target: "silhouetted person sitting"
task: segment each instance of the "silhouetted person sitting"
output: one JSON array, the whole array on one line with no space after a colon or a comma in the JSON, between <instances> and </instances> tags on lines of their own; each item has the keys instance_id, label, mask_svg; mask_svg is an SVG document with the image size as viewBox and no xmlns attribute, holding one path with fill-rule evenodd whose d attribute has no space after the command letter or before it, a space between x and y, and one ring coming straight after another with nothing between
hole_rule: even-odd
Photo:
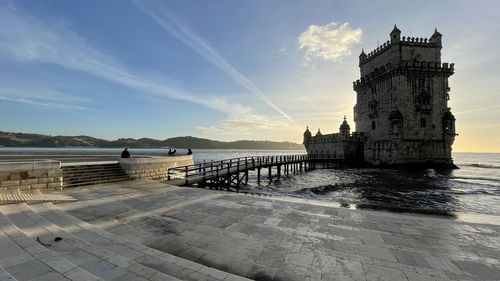
<instances>
[{"instance_id":1,"label":"silhouetted person sitting","mask_svg":"<svg viewBox=\"0 0 500 281\"><path fill-rule=\"evenodd\" d=\"M170 149L169 150L168 155L171 156L175 154L176 152L175 147L173 151Z\"/></svg>"},{"instance_id":2,"label":"silhouetted person sitting","mask_svg":"<svg viewBox=\"0 0 500 281\"><path fill-rule=\"evenodd\" d=\"M191 149L188 149L187 155L192 155L193 153Z\"/></svg>"},{"instance_id":3,"label":"silhouetted person sitting","mask_svg":"<svg viewBox=\"0 0 500 281\"><path fill-rule=\"evenodd\" d=\"M168 155L172 155L172 149L170 148L168 152Z\"/></svg>"},{"instance_id":4,"label":"silhouetted person sitting","mask_svg":"<svg viewBox=\"0 0 500 281\"><path fill-rule=\"evenodd\" d=\"M128 148L126 148L122 151L121 156L121 158L130 158L131 156L128 150Z\"/></svg>"},{"instance_id":5,"label":"silhouetted person sitting","mask_svg":"<svg viewBox=\"0 0 500 281\"><path fill-rule=\"evenodd\" d=\"M174 148L173 152L172 150L172 155L175 155L176 153L176 149Z\"/></svg>"}]
</instances>

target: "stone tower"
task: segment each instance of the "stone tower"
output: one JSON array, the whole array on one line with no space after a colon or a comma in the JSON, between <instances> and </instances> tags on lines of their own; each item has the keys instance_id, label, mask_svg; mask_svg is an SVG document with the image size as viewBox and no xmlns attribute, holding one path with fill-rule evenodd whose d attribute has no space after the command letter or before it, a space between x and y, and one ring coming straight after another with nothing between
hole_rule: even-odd
<instances>
[{"instance_id":1,"label":"stone tower","mask_svg":"<svg viewBox=\"0 0 500 281\"><path fill-rule=\"evenodd\" d=\"M454 72L454 64L441 63L442 36L436 29L430 38L401 37L401 32L395 25L390 34L390 39L368 54L362 51L359 57L360 79L353 83L357 102L354 108L354 118L356 132L362 132L367 137L364 146L364 157L366 161L375 164L396 164L421 163L452 164L451 152L453 142L455 138L455 119L448 106L450 88L448 84L448 79Z\"/></svg>"}]
</instances>

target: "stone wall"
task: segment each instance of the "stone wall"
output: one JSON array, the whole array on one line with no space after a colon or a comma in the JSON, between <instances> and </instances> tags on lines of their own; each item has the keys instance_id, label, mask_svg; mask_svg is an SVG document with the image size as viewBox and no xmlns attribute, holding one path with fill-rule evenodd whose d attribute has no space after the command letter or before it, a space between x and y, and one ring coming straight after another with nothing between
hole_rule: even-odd
<instances>
[{"instance_id":1,"label":"stone wall","mask_svg":"<svg viewBox=\"0 0 500 281\"><path fill-rule=\"evenodd\" d=\"M452 164L451 151L449 146L440 141L399 141L395 142L387 141L378 141L376 142L370 141L365 143L364 150L364 160L375 165L415 164L428 163L441 164L444 166L448 166Z\"/></svg>"},{"instance_id":2,"label":"stone wall","mask_svg":"<svg viewBox=\"0 0 500 281\"><path fill-rule=\"evenodd\" d=\"M62 189L62 175L61 164L59 161L47 160L39 160L41 161L17 162L0 162L0 188L10 190L50 189Z\"/></svg>"},{"instance_id":3,"label":"stone wall","mask_svg":"<svg viewBox=\"0 0 500 281\"><path fill-rule=\"evenodd\" d=\"M181 155L177 156L153 157L137 158L133 158L119 159L119 162L122 168L123 168L130 178L137 179L158 180L160 181L167 180L168 174L168 169L181 166L189 165L193 165L193 159L191 155Z\"/></svg>"}]
</instances>

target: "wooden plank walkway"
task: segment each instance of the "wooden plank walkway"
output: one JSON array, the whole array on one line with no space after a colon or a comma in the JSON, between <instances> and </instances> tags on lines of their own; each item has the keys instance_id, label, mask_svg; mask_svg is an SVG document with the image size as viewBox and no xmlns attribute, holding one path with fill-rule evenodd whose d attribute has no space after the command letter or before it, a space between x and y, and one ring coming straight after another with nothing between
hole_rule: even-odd
<instances>
[{"instance_id":1,"label":"wooden plank walkway","mask_svg":"<svg viewBox=\"0 0 500 281\"><path fill-rule=\"evenodd\" d=\"M220 187L234 187L238 188L242 185L248 183L248 171L257 171L257 182L261 183L261 169L267 169L268 179L272 178L273 167L275 170L275 176L279 177L283 174L297 174L315 168L317 163L327 161L334 164L339 165L345 162L343 158L330 155L313 155L302 154L298 155L259 156L229 159L217 161L205 162L192 165L176 167L168 170L168 183L174 185L182 186L201 185L213 185Z\"/></svg>"}]
</instances>

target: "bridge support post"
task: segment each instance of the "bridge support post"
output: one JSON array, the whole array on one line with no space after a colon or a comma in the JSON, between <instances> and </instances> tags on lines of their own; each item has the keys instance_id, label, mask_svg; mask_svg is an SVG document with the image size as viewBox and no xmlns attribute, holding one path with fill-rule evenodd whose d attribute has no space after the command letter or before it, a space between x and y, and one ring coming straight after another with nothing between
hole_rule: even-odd
<instances>
[{"instance_id":1,"label":"bridge support post","mask_svg":"<svg viewBox=\"0 0 500 281\"><path fill-rule=\"evenodd\" d=\"M257 170L257 183L260 184L260 178L261 170L259 167Z\"/></svg>"}]
</instances>

